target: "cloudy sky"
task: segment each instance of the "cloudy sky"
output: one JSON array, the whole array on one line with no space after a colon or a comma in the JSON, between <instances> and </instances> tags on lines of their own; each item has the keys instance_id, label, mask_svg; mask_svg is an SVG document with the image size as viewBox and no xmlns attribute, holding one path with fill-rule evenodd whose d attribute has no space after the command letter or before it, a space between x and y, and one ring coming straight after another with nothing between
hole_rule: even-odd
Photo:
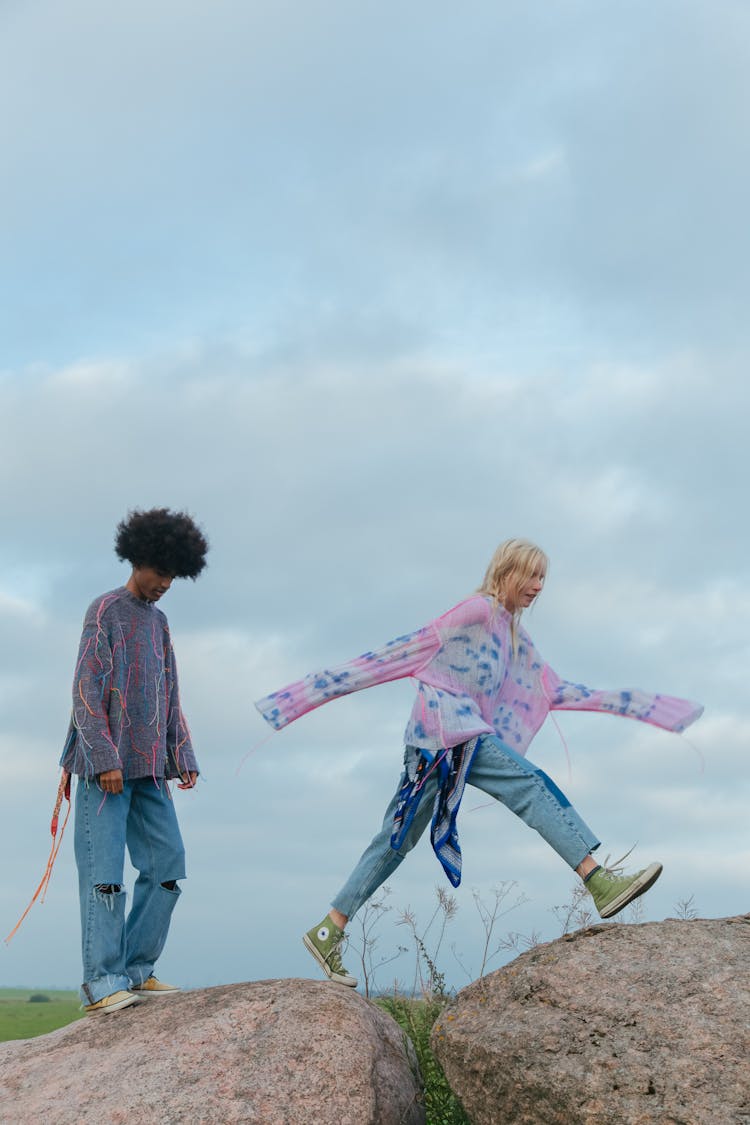
<instances>
[{"instance_id":1,"label":"cloudy sky","mask_svg":"<svg viewBox=\"0 0 750 1125\"><path fill-rule=\"evenodd\" d=\"M187 508L211 538L210 567L196 583L176 583L163 604L172 625L186 710L204 773L197 791L177 794L190 871L160 973L186 986L317 973L299 938L321 915L377 826L397 780L413 685L393 684L327 706L270 739L251 701L312 669L343 660L428 621L477 587L496 542L513 534L537 539L553 559L547 588L526 623L542 653L561 674L601 687L643 687L701 700L706 715L684 738L602 716L562 714L559 733L548 723L531 749L616 856L637 841L636 860L663 859L665 875L644 901L643 918L663 919L689 899L703 916L747 911L750 598L747 588L748 377L749 11L741 2L640 2L364 3L159 0L116 9L88 0L2 0L0 13L0 483L4 533L0 540L1 927L9 932L43 871L80 626L88 602L129 577L111 550L115 525L130 507ZM441 965L455 986L479 971L484 933L473 900L512 880L528 900L497 927L552 939L575 880L555 854L511 815L470 790L461 813L464 877ZM0 984L77 986L80 977L77 897L70 827L48 895L0 957ZM426 926L443 876L425 840L393 879L377 956L409 942L397 915L409 907ZM384 967L381 983L412 977L412 956Z\"/></svg>"}]
</instances>

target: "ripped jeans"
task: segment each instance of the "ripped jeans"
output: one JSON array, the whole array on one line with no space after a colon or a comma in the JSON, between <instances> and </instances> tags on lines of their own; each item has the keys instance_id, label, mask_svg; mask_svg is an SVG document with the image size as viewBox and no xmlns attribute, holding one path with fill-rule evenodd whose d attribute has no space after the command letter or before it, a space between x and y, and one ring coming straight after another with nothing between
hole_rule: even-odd
<instances>
[{"instance_id":1,"label":"ripped jeans","mask_svg":"<svg viewBox=\"0 0 750 1125\"><path fill-rule=\"evenodd\" d=\"M164 779L157 784L152 777L125 780L122 794L105 794L95 783L79 778L76 790L75 813L75 856L78 869L82 938L83 982L80 993L83 1004L92 1004L117 991L141 984L150 976L166 941L172 912L181 892L175 881L185 877L184 849L173 802ZM130 912L125 914L124 863L126 846L133 866L138 872Z\"/></svg>"}]
</instances>

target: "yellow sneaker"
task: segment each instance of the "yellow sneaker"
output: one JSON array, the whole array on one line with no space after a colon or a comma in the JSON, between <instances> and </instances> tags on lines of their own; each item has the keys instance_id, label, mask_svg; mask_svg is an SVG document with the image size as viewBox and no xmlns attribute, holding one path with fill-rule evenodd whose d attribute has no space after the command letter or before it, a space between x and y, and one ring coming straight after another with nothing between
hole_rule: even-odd
<instances>
[{"instance_id":1,"label":"yellow sneaker","mask_svg":"<svg viewBox=\"0 0 750 1125\"><path fill-rule=\"evenodd\" d=\"M150 997L159 996L167 996L175 994L181 991L179 987L161 981L152 975L143 984L131 986L131 991L139 996L146 996Z\"/></svg>"},{"instance_id":2,"label":"yellow sneaker","mask_svg":"<svg viewBox=\"0 0 750 1125\"><path fill-rule=\"evenodd\" d=\"M132 991L120 990L112 994L103 998L97 1002L84 1006L84 1011L88 1014L106 1014L114 1012L138 1003L138 996L134 995Z\"/></svg>"}]
</instances>

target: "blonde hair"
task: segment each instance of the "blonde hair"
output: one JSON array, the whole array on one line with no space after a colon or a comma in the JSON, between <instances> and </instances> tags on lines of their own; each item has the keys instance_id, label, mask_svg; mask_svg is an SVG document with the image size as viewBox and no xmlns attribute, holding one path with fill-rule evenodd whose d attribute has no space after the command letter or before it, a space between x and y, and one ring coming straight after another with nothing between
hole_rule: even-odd
<instances>
[{"instance_id":1,"label":"blonde hair","mask_svg":"<svg viewBox=\"0 0 750 1125\"><path fill-rule=\"evenodd\" d=\"M528 540L512 538L501 543L492 556L483 581L477 592L491 597L497 605L502 605L512 616L512 639L514 649L516 640L516 629L520 619L523 607L518 605L522 589L535 573L541 571L545 576L549 564L547 556L542 549Z\"/></svg>"}]
</instances>

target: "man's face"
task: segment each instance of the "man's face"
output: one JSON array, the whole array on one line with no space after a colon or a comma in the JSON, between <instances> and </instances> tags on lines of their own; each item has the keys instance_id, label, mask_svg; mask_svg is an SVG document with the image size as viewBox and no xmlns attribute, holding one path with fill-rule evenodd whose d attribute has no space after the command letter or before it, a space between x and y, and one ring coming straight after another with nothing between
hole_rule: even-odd
<instances>
[{"instance_id":1,"label":"man's face","mask_svg":"<svg viewBox=\"0 0 750 1125\"><path fill-rule=\"evenodd\" d=\"M134 567L130 580L127 582L127 587L138 599L150 602L156 602L167 592L173 582L173 576L157 569L147 566Z\"/></svg>"}]
</instances>

